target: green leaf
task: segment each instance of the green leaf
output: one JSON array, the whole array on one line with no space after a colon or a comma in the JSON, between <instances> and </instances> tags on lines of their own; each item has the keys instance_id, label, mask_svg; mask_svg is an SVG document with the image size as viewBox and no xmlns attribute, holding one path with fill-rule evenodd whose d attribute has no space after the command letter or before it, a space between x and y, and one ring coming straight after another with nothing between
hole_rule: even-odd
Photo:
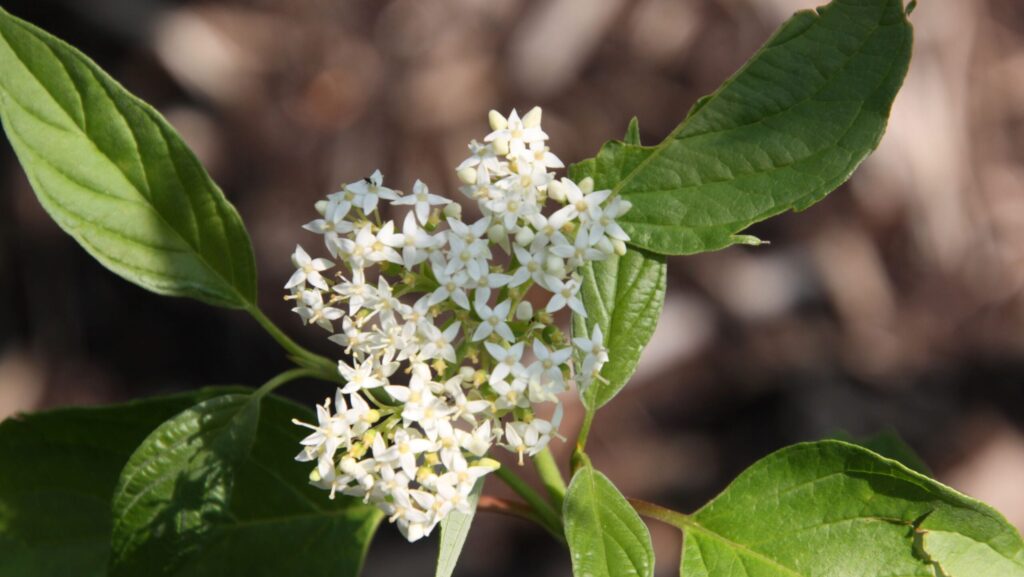
<instances>
[{"instance_id":1,"label":"green leaf","mask_svg":"<svg viewBox=\"0 0 1024 577\"><path fill-rule=\"evenodd\" d=\"M724 248L737 243L756 244L756 238L736 234L754 223L789 210L804 210L843 183L881 140L893 101L908 68L913 34L900 0L836 0L816 12L798 12L720 89L694 106L689 115L660 145L649 147L609 141L596 157L573 166L569 173L575 181L591 175L599 189L610 188L632 202L634 207L619 220L635 245L661 254L689 254Z\"/></svg>"},{"instance_id":2,"label":"green leaf","mask_svg":"<svg viewBox=\"0 0 1024 577\"><path fill-rule=\"evenodd\" d=\"M357 575L370 540L381 517L378 510L345 498L342 508L332 508L323 491L307 491L308 467L290 467L302 430L292 424L289 411L273 411L268 402L266 418L260 418L260 395L226 395L198 404L162 424L139 447L125 466L113 500L114 514L112 576L196 576L245 575L249 573ZM282 427L292 435L287 443L268 441L259 464L253 468L250 453L258 442L257 432L265 428L280 432ZM261 482L245 484L250 478Z\"/></svg>"},{"instance_id":3,"label":"green leaf","mask_svg":"<svg viewBox=\"0 0 1024 577\"><path fill-rule=\"evenodd\" d=\"M233 389L211 389L108 407L63 409L8 419L0 423L0 511L0 575L17 575L22 577L75 575L82 577L105 576L111 529L110 501L121 470L136 447L158 424L196 403Z\"/></svg>"},{"instance_id":4,"label":"green leaf","mask_svg":"<svg viewBox=\"0 0 1024 577\"><path fill-rule=\"evenodd\" d=\"M587 464L578 469L570 483L563 506L565 534L572 558L573 574L577 577L620 577L624 575L634 575L640 577L651 577L654 571L654 554L649 531L638 515L607 477Z\"/></svg>"},{"instance_id":5,"label":"green leaf","mask_svg":"<svg viewBox=\"0 0 1024 577\"><path fill-rule=\"evenodd\" d=\"M160 424L192 406L217 396L249 392L243 387L224 387L108 407L60 410L10 419L0 424L0 544L0 574L27 577L107 577L112 526L111 501L122 469L138 445ZM228 513L235 519L231 524L217 526L201 554L181 567L179 575L249 577L267 571L273 574L356 575L381 514L375 509L347 499L327 500L324 492L307 485L309 466L292 460L304 431L289 422L293 418L310 421L316 417L307 409L273 395L262 402L260 426L251 453L239 468Z\"/></svg>"},{"instance_id":6,"label":"green leaf","mask_svg":"<svg viewBox=\"0 0 1024 577\"><path fill-rule=\"evenodd\" d=\"M256 282L254 258L248 235L238 214L174 130L153 108L133 96L83 54L56 38L0 9L0 116L9 139L41 204L60 226L108 269L139 286L163 295L191 297L215 305L244 309L256 301Z\"/></svg>"},{"instance_id":7,"label":"green leaf","mask_svg":"<svg viewBox=\"0 0 1024 577\"><path fill-rule=\"evenodd\" d=\"M577 335L591 335L595 326L601 327L609 359L600 372L604 380L595 380L582 395L584 403L589 410L594 411L610 401L627 383L635 371L642 352L654 332L664 304L667 272L665 258L639 249L629 249L623 257L612 255L608 260L590 262L581 269L582 276L581 299L587 312L587 318L573 314L573 332Z\"/></svg>"},{"instance_id":8,"label":"green leaf","mask_svg":"<svg viewBox=\"0 0 1024 577\"><path fill-rule=\"evenodd\" d=\"M467 514L456 511L450 512L440 523L441 531L435 577L450 577L453 573L469 532L475 514L478 501L483 489L485 479L481 478L476 483L469 497L471 512Z\"/></svg>"},{"instance_id":9,"label":"green leaf","mask_svg":"<svg viewBox=\"0 0 1024 577\"><path fill-rule=\"evenodd\" d=\"M791 446L772 454L746 470L720 495L686 521L681 574L687 577L721 577L739 575L809 577L838 575L948 577L1024 577L1024 545L1019 534L998 512L898 463L854 445L835 440Z\"/></svg>"},{"instance_id":10,"label":"green leaf","mask_svg":"<svg viewBox=\"0 0 1024 577\"><path fill-rule=\"evenodd\" d=\"M112 575L171 575L186 560L201 551L215 526L230 521L228 510L234 482L241 464L248 456L256 436L260 409L259 399L247 394L232 394L207 400L164 422L139 446L124 468L112 502L114 515Z\"/></svg>"},{"instance_id":11,"label":"green leaf","mask_svg":"<svg viewBox=\"0 0 1024 577\"><path fill-rule=\"evenodd\" d=\"M914 450L894 431L884 431L862 441L856 439L844 432L831 436L835 439L858 445L887 458L892 459L917 472L930 477L934 476L927 465Z\"/></svg>"}]
</instances>

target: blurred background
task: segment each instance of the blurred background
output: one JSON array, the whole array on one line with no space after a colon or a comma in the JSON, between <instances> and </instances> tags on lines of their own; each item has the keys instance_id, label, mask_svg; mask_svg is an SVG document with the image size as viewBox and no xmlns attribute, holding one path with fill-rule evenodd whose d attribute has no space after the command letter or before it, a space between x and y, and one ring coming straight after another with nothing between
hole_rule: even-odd
<instances>
[{"instance_id":1,"label":"blurred background","mask_svg":"<svg viewBox=\"0 0 1024 577\"><path fill-rule=\"evenodd\" d=\"M628 494L689 511L703 504L753 461L784 445L844 433L860 438L894 430L919 452L941 481L995 506L1024 528L1024 8L1018 0L923 0L913 16L916 54L881 147L844 187L804 213L780 216L752 230L772 244L670 260L668 297L658 330L631 385L597 417L591 442L593 461ZM387 183L407 191L415 178L456 196L453 168L466 154L465 143L486 133L486 111L542 106L553 151L568 163L593 155L604 140L621 137L631 116L638 115L644 143L656 143L672 129L698 97L714 90L795 10L816 6L816 0L358 0L9 0L3 6L78 46L132 91L156 106L182 134L243 215L257 252L263 308L290 334L315 351L336 353L321 331L303 328L281 299L295 243L317 244L300 226L313 218L314 200L380 167ZM276 346L247 315L147 293L105 271L55 225L39 206L8 145L0 151L0 415L65 405L107 403L212 384L259 384L288 365ZM506 517L478 515L458 575L569 575L569 559L539 529ZM372 547L365 575L432 575L435 540L409 546L385 526ZM679 546L676 530L652 524L660 575L674 575ZM323 399L329 387L308 382L288 390L301 401ZM582 415L570 396L562 432L573 437ZM564 459L570 447L555 441L555 454Z\"/></svg>"}]
</instances>

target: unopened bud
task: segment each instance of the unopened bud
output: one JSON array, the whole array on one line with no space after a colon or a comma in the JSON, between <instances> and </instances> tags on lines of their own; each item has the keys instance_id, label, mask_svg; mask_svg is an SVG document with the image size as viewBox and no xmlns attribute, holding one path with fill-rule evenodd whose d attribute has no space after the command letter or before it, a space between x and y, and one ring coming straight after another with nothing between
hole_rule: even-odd
<instances>
[{"instance_id":1,"label":"unopened bud","mask_svg":"<svg viewBox=\"0 0 1024 577\"><path fill-rule=\"evenodd\" d=\"M519 229L515 236L515 242L520 246L525 247L531 243L534 239L535 235L532 229L525 227Z\"/></svg>"},{"instance_id":2,"label":"unopened bud","mask_svg":"<svg viewBox=\"0 0 1024 577\"><path fill-rule=\"evenodd\" d=\"M498 156L504 157L509 154L509 142L507 138L503 137L500 137L495 139L493 144L495 151Z\"/></svg>"},{"instance_id":3,"label":"unopened bud","mask_svg":"<svg viewBox=\"0 0 1024 577\"><path fill-rule=\"evenodd\" d=\"M462 205L456 202L452 202L444 206L443 212L446 218L450 218L457 219L461 219L462 211Z\"/></svg>"},{"instance_id":4,"label":"unopened bud","mask_svg":"<svg viewBox=\"0 0 1024 577\"><path fill-rule=\"evenodd\" d=\"M321 215L325 215L329 202L325 200L319 200L314 205L317 212Z\"/></svg>"},{"instance_id":5,"label":"unopened bud","mask_svg":"<svg viewBox=\"0 0 1024 577\"><path fill-rule=\"evenodd\" d=\"M619 256L624 256L627 251L627 247L624 241L617 239L613 239L612 242L615 254Z\"/></svg>"},{"instance_id":6,"label":"unopened bud","mask_svg":"<svg viewBox=\"0 0 1024 577\"><path fill-rule=\"evenodd\" d=\"M579 182L578 187L584 194L588 194L594 191L594 182L592 177L586 177Z\"/></svg>"},{"instance_id":7,"label":"unopened bud","mask_svg":"<svg viewBox=\"0 0 1024 577\"><path fill-rule=\"evenodd\" d=\"M559 203L564 204L566 201L566 196L564 186L566 186L559 181L553 181L548 184L547 191L549 197Z\"/></svg>"},{"instance_id":8,"label":"unopened bud","mask_svg":"<svg viewBox=\"0 0 1024 577\"><path fill-rule=\"evenodd\" d=\"M380 415L379 411L375 409L371 409L365 413L362 417L364 421L370 424L374 423L380 419Z\"/></svg>"},{"instance_id":9,"label":"unopened bud","mask_svg":"<svg viewBox=\"0 0 1024 577\"><path fill-rule=\"evenodd\" d=\"M492 243L507 246L508 233L504 226L500 224L494 224L487 230L488 238Z\"/></svg>"},{"instance_id":10,"label":"unopened bud","mask_svg":"<svg viewBox=\"0 0 1024 577\"><path fill-rule=\"evenodd\" d=\"M565 265L563 259L555 255L549 255L546 257L545 264L545 270L549 273L560 278L565 275Z\"/></svg>"},{"instance_id":11,"label":"unopened bud","mask_svg":"<svg viewBox=\"0 0 1024 577\"><path fill-rule=\"evenodd\" d=\"M476 467L483 467L493 470L491 471L497 470L501 468L501 464L497 461L493 459L489 458L483 458L471 463L471 466Z\"/></svg>"},{"instance_id":12,"label":"unopened bud","mask_svg":"<svg viewBox=\"0 0 1024 577\"><path fill-rule=\"evenodd\" d=\"M491 110L488 115L488 120L492 130L504 130L508 125L506 117L496 110Z\"/></svg>"},{"instance_id":13,"label":"unopened bud","mask_svg":"<svg viewBox=\"0 0 1024 577\"><path fill-rule=\"evenodd\" d=\"M527 321L533 317L533 308L532 304L528 301L522 301L516 308L515 314L515 318L520 321Z\"/></svg>"},{"instance_id":14,"label":"unopened bud","mask_svg":"<svg viewBox=\"0 0 1024 577\"><path fill-rule=\"evenodd\" d=\"M310 482L315 483L319 482L322 478L319 472L318 468L314 468L309 474L309 478Z\"/></svg>"},{"instance_id":15,"label":"unopened bud","mask_svg":"<svg viewBox=\"0 0 1024 577\"><path fill-rule=\"evenodd\" d=\"M526 128L533 128L541 125L542 110L539 106L535 106L522 118L523 126Z\"/></svg>"},{"instance_id":16,"label":"unopened bud","mask_svg":"<svg viewBox=\"0 0 1024 577\"><path fill-rule=\"evenodd\" d=\"M476 182L477 174L477 170L473 167L467 167L457 171L457 176L459 180L465 184L473 184Z\"/></svg>"},{"instance_id":17,"label":"unopened bud","mask_svg":"<svg viewBox=\"0 0 1024 577\"><path fill-rule=\"evenodd\" d=\"M459 368L459 376L463 381L468 383L473 381L475 373L474 369L468 366L464 366Z\"/></svg>"}]
</instances>

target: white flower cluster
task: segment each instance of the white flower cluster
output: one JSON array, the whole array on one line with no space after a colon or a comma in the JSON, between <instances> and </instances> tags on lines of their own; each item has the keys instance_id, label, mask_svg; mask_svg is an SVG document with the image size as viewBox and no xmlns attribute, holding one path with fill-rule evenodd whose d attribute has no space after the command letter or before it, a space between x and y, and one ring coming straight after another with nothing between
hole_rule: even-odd
<instances>
[{"instance_id":1,"label":"white flower cluster","mask_svg":"<svg viewBox=\"0 0 1024 577\"><path fill-rule=\"evenodd\" d=\"M555 325L552 314L567 307L582 316L580 265L625 251L626 234L616 221L631 205L607 190L593 191L593 181L556 180L550 169L564 166L546 146L539 107L524 116L490 113L491 134L469 145L472 155L456 168L463 194L476 201L481 217L473 222L462 221L460 205L432 193L418 180L408 196L383 185L380 172L348 185L315 205L321 216L303 228L322 235L328 251L342 265L336 275L324 276L336 263L297 248L292 259L297 269L286 285L300 318L329 331L351 360L338 362L345 385L317 408L318 424L296 423L312 429L297 460L317 463L310 480L322 489L360 497L383 508L410 542L427 535L450 510L467 510L469 494L478 479L499 466L485 456L494 444L518 454L519 461L544 449L557 432L563 411L558 396L573 376L582 390L596 377L607 357L600 329L571 341ZM401 224L382 220L377 206L410 207ZM554 404L546 419L537 415L537 406ZM547 302L535 310L531 302ZM548 203L558 206L544 214Z\"/></svg>"}]
</instances>

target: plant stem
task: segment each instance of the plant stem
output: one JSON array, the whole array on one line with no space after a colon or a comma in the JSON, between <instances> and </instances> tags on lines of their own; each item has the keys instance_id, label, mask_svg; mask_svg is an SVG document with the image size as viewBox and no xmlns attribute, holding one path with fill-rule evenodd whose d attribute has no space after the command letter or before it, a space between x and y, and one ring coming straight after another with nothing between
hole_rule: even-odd
<instances>
[{"instance_id":1,"label":"plant stem","mask_svg":"<svg viewBox=\"0 0 1024 577\"><path fill-rule=\"evenodd\" d=\"M595 411L587 409L585 412L585 417L577 437L576 447L576 451L583 454L586 445L593 420Z\"/></svg>"},{"instance_id":2,"label":"plant stem","mask_svg":"<svg viewBox=\"0 0 1024 577\"><path fill-rule=\"evenodd\" d=\"M316 376L332 381L337 381L341 378L337 375L336 365L331 361L306 349L291 339L278 327L254 304L245 309L264 329L274 340L278 342L296 363L316 371Z\"/></svg>"},{"instance_id":3,"label":"plant stem","mask_svg":"<svg viewBox=\"0 0 1024 577\"><path fill-rule=\"evenodd\" d=\"M551 499L551 501L556 511L560 512L566 491L566 484L558 465L551 452L548 446L543 449L543 450L533 457L533 460L539 475Z\"/></svg>"},{"instance_id":4,"label":"plant stem","mask_svg":"<svg viewBox=\"0 0 1024 577\"><path fill-rule=\"evenodd\" d=\"M494 473L514 491L521 496L532 509L539 519L542 525L554 536L560 541L564 542L564 535L560 516L543 497L507 467L503 466Z\"/></svg>"},{"instance_id":5,"label":"plant stem","mask_svg":"<svg viewBox=\"0 0 1024 577\"><path fill-rule=\"evenodd\" d=\"M637 499L627 498L631 506L642 516L657 520L683 530L688 527L698 526L697 522L687 515L661 506L656 504Z\"/></svg>"},{"instance_id":6,"label":"plant stem","mask_svg":"<svg viewBox=\"0 0 1024 577\"><path fill-rule=\"evenodd\" d=\"M539 524L543 524L530 507L524 503L520 502L503 499L488 495L481 495L477 506L478 510L497 513L528 520Z\"/></svg>"},{"instance_id":7,"label":"plant stem","mask_svg":"<svg viewBox=\"0 0 1024 577\"><path fill-rule=\"evenodd\" d=\"M276 376L268 381L258 389L252 393L253 398L260 398L268 394L283 385L294 380L305 377L316 377L320 374L316 370L307 368L295 368L284 372Z\"/></svg>"}]
</instances>

